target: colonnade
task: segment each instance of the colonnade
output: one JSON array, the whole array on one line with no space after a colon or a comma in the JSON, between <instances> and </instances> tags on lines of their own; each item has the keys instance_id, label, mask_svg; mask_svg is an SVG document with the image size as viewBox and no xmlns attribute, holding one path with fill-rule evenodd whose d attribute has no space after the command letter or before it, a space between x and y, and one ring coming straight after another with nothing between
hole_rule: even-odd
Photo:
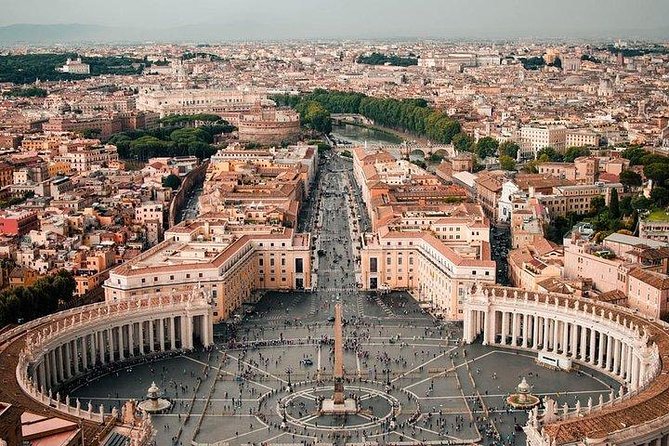
<instances>
[{"instance_id":1,"label":"colonnade","mask_svg":"<svg viewBox=\"0 0 669 446\"><path fill-rule=\"evenodd\" d=\"M194 290L192 295L178 295L143 297L115 302L94 304L80 307L33 321L17 328L15 332L2 335L7 337L17 335L20 330L26 331L24 348L20 354L17 369L17 381L26 394L41 403L49 405L60 411L90 419L93 411L81 411L78 401L76 407L70 407L67 395L65 404L59 402L58 386L63 383L105 365L159 352L193 349L195 341L208 348L213 342L213 311L209 297L200 290ZM102 408L98 418L103 417ZM56 400L51 399L55 392Z\"/></svg>"},{"instance_id":2,"label":"colonnade","mask_svg":"<svg viewBox=\"0 0 669 446\"><path fill-rule=\"evenodd\" d=\"M170 316L165 318L150 318L133 321L124 321L114 326L101 327L90 332L77 335L67 339L45 352L41 359L33 363L31 367L34 382L45 389L55 388L58 384L73 378L94 367L152 353L181 349L188 350L193 348L193 326L195 321L204 325L205 321L199 322L203 316ZM209 330L204 330L200 339L203 345L209 345L213 340L208 338Z\"/></svg>"},{"instance_id":3,"label":"colonnade","mask_svg":"<svg viewBox=\"0 0 669 446\"><path fill-rule=\"evenodd\" d=\"M630 390L635 391L644 383L650 360L644 349L636 349L637 338L631 329L629 334L622 330L613 330L607 326L600 326L599 321L588 318L567 318L563 320L564 315L554 312L552 307L547 311L539 311L532 307L526 308L521 306L510 310L493 308L484 310L466 309L469 313L465 315L466 326L465 341L471 344L477 336L481 335L483 345L493 344L503 346L525 348L550 353L581 362L617 376L629 385Z\"/></svg>"},{"instance_id":4,"label":"colonnade","mask_svg":"<svg viewBox=\"0 0 669 446\"><path fill-rule=\"evenodd\" d=\"M630 425L624 429L618 428L605 440L617 444L630 444L654 446L668 446L669 422L669 410L658 418L644 406L656 408L664 404L664 400L653 400L652 395L662 395L656 387L665 388L669 383L662 371L668 366L662 362L658 344L669 345L669 325L659 321L645 319L624 308L587 299L553 294L527 292L519 289L492 286L484 288L476 287L463 299L464 327L463 340L469 344L479 339L483 344L536 351L540 357L555 359L560 364L567 360L607 373L623 383L627 391L621 387L617 398L611 397L608 403L590 404L585 412L578 404L575 412L548 410L541 416L534 411L526 428L528 444L545 446L556 444L546 426L564 421L569 423L569 430L572 440L585 441L590 428L597 424L597 420L584 420L582 433L579 420L585 415L596 417L598 410L628 401L620 416L634 414L639 423L638 429ZM612 417L610 408L604 416Z\"/></svg>"}]
</instances>

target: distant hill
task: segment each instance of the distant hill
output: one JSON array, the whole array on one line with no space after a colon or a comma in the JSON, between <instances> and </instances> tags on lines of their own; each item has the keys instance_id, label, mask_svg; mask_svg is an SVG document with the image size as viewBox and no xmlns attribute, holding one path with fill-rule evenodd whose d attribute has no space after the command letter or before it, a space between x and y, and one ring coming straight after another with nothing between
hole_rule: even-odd
<instances>
[{"instance_id":1,"label":"distant hill","mask_svg":"<svg viewBox=\"0 0 669 446\"><path fill-rule=\"evenodd\" d=\"M312 39L412 39L417 38L472 39L497 39L531 37L541 37L562 38L566 35L576 39L618 38L627 36L653 39L669 37L669 25L658 28L636 29L618 29L614 32L593 28L586 28L552 36L550 31L544 32L535 28L520 29L512 26L472 31L456 28L438 31L402 30L392 28L381 30L335 26L326 27L320 22L306 22L297 28L289 22L268 20L240 20L232 18L221 22L196 24L161 28L131 27L78 24L18 24L0 27L0 46L80 43L133 43L150 41L159 42L195 42L199 43L228 41L253 40Z\"/></svg>"},{"instance_id":2,"label":"distant hill","mask_svg":"<svg viewBox=\"0 0 669 446\"><path fill-rule=\"evenodd\" d=\"M26 24L18 24L0 27L0 43L5 44L15 44L24 43L31 44L86 41L99 42L114 40L113 36L119 36L120 29L104 26L75 24L40 25Z\"/></svg>"}]
</instances>

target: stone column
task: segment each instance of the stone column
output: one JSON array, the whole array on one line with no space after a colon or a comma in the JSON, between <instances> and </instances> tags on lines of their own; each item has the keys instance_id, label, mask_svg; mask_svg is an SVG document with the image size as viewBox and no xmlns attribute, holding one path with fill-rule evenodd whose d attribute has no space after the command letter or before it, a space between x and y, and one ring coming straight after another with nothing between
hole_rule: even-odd
<instances>
[{"instance_id":1,"label":"stone column","mask_svg":"<svg viewBox=\"0 0 669 446\"><path fill-rule=\"evenodd\" d=\"M602 368L605 368L605 362L604 355L606 346L605 344L606 340L606 336L601 332L599 332L599 341L598 358L597 363L596 365Z\"/></svg>"},{"instance_id":2,"label":"stone column","mask_svg":"<svg viewBox=\"0 0 669 446\"><path fill-rule=\"evenodd\" d=\"M65 348L65 352L64 373L64 378L67 379L72 376L71 368L72 362L72 348L71 341L64 344Z\"/></svg>"},{"instance_id":3,"label":"stone column","mask_svg":"<svg viewBox=\"0 0 669 446\"><path fill-rule=\"evenodd\" d=\"M111 328L107 328L107 341L105 344L105 337L104 332L100 332L100 339L99 337L100 344L100 362L104 364L105 362L105 353L109 347L109 357L110 361L114 361L114 346L112 342Z\"/></svg>"},{"instance_id":4,"label":"stone column","mask_svg":"<svg viewBox=\"0 0 669 446\"><path fill-rule=\"evenodd\" d=\"M559 345L559 338L560 340L559 333L560 323L558 319L554 319L552 320L553 326L553 349L552 349L554 353L558 353Z\"/></svg>"},{"instance_id":5,"label":"stone column","mask_svg":"<svg viewBox=\"0 0 669 446\"><path fill-rule=\"evenodd\" d=\"M91 366L94 366L96 362L97 358L97 337L99 333L100 332L95 332L91 334L90 339Z\"/></svg>"},{"instance_id":6,"label":"stone column","mask_svg":"<svg viewBox=\"0 0 669 446\"><path fill-rule=\"evenodd\" d=\"M51 372L50 383L50 387L54 387L58 382L58 370L56 358L56 349L49 351L48 355L49 359L49 367Z\"/></svg>"},{"instance_id":7,"label":"stone column","mask_svg":"<svg viewBox=\"0 0 669 446\"><path fill-rule=\"evenodd\" d=\"M75 376L79 374L80 370L79 354L79 350L78 346L79 338L75 338L73 342L73 348L74 348L73 352L74 362L74 374Z\"/></svg>"},{"instance_id":8,"label":"stone column","mask_svg":"<svg viewBox=\"0 0 669 446\"><path fill-rule=\"evenodd\" d=\"M509 315L506 311L502 311L502 329L501 344L503 345L507 345L507 338L509 327L509 321L508 317Z\"/></svg>"},{"instance_id":9,"label":"stone column","mask_svg":"<svg viewBox=\"0 0 669 446\"><path fill-rule=\"evenodd\" d=\"M144 329L143 327L144 323L143 319L138 322L138 341L139 355L142 356L144 355Z\"/></svg>"},{"instance_id":10,"label":"stone column","mask_svg":"<svg viewBox=\"0 0 669 446\"><path fill-rule=\"evenodd\" d=\"M125 345L123 329L124 325L119 325L119 326L115 328L118 348L119 354L119 360L121 361L125 360L125 349L124 345Z\"/></svg>"},{"instance_id":11,"label":"stone column","mask_svg":"<svg viewBox=\"0 0 669 446\"><path fill-rule=\"evenodd\" d=\"M490 320L488 323L488 330L489 328L488 337L488 344L495 344L495 338L497 334L497 313L494 309L486 314L486 320L490 315Z\"/></svg>"},{"instance_id":12,"label":"stone column","mask_svg":"<svg viewBox=\"0 0 669 446\"><path fill-rule=\"evenodd\" d=\"M206 328L208 339L208 346L212 345L214 343L213 324L213 317L211 314L207 314L206 319ZM487 320L488 315L483 313L482 314L483 319L484 317L484 321Z\"/></svg>"},{"instance_id":13,"label":"stone column","mask_svg":"<svg viewBox=\"0 0 669 446\"><path fill-rule=\"evenodd\" d=\"M628 346L622 341L620 343L621 355L620 368L619 375L624 376L625 380L629 382L628 366L629 366L628 350Z\"/></svg>"},{"instance_id":14,"label":"stone column","mask_svg":"<svg viewBox=\"0 0 669 446\"><path fill-rule=\"evenodd\" d=\"M538 342L539 340L539 329L538 316L534 315L532 317L532 331L533 329L532 343L531 347L534 349L537 349L539 344Z\"/></svg>"},{"instance_id":15,"label":"stone column","mask_svg":"<svg viewBox=\"0 0 669 446\"><path fill-rule=\"evenodd\" d=\"M193 346L192 340L193 334L193 317L189 315L184 318L185 320L185 324L186 330L182 334L182 342L186 347L184 348L191 349Z\"/></svg>"},{"instance_id":16,"label":"stone column","mask_svg":"<svg viewBox=\"0 0 669 446\"><path fill-rule=\"evenodd\" d=\"M59 383L63 381L63 377L62 362L63 364L62 355L62 351L61 346L59 346L54 349L54 354L56 374L57 378L55 382Z\"/></svg>"},{"instance_id":17,"label":"stone column","mask_svg":"<svg viewBox=\"0 0 669 446\"><path fill-rule=\"evenodd\" d=\"M129 357L135 356L134 355L134 322L130 322L128 325L128 339L129 353Z\"/></svg>"},{"instance_id":18,"label":"stone column","mask_svg":"<svg viewBox=\"0 0 669 446\"><path fill-rule=\"evenodd\" d=\"M82 366L84 371L88 369L88 356L89 348L88 341L89 335L86 335L82 337L82 350L81 354L82 358Z\"/></svg>"},{"instance_id":19,"label":"stone column","mask_svg":"<svg viewBox=\"0 0 669 446\"><path fill-rule=\"evenodd\" d=\"M528 347L529 337L529 333L528 333L530 326L529 327L530 321L529 314L525 313L521 316L523 317L522 338L522 345L523 349Z\"/></svg>"},{"instance_id":20,"label":"stone column","mask_svg":"<svg viewBox=\"0 0 669 446\"><path fill-rule=\"evenodd\" d=\"M518 327L518 316L520 316L516 313L510 313L510 315L512 319L511 330L512 330L511 335L511 345L515 347L516 345L517 347Z\"/></svg>"},{"instance_id":21,"label":"stone column","mask_svg":"<svg viewBox=\"0 0 669 446\"><path fill-rule=\"evenodd\" d=\"M154 320L149 320L148 322L149 336L150 350L149 348L150 353L155 351L155 346L154 325Z\"/></svg>"},{"instance_id":22,"label":"stone column","mask_svg":"<svg viewBox=\"0 0 669 446\"><path fill-rule=\"evenodd\" d=\"M45 362L45 358L43 358L41 362L38 365L37 369L38 373L38 377L37 388L38 390L40 386L44 389L46 389L46 383Z\"/></svg>"},{"instance_id":23,"label":"stone column","mask_svg":"<svg viewBox=\"0 0 669 446\"><path fill-rule=\"evenodd\" d=\"M622 362L621 361L621 344L619 340L618 339L614 339L614 348L613 357L614 355L613 362L613 372L614 374L618 374L621 369Z\"/></svg>"},{"instance_id":24,"label":"stone column","mask_svg":"<svg viewBox=\"0 0 669 446\"><path fill-rule=\"evenodd\" d=\"M591 365L595 365L595 348L596 339L595 332L591 327L589 330L590 341L589 354L588 360Z\"/></svg>"},{"instance_id":25,"label":"stone column","mask_svg":"<svg viewBox=\"0 0 669 446\"><path fill-rule=\"evenodd\" d=\"M113 327L111 327L107 329L107 342L105 346L105 350L108 350L109 356L108 354L109 360L109 362L114 362L115 360L115 355L114 350L115 352L113 333Z\"/></svg>"},{"instance_id":26,"label":"stone column","mask_svg":"<svg viewBox=\"0 0 669 446\"><path fill-rule=\"evenodd\" d=\"M632 390L637 390L639 387L639 382L640 376L639 374L640 370L640 366L639 361L632 353L631 358L632 367L631 376L631 384Z\"/></svg>"},{"instance_id":27,"label":"stone column","mask_svg":"<svg viewBox=\"0 0 669 446\"><path fill-rule=\"evenodd\" d=\"M463 316L463 338L464 342L468 344L472 343L471 333L472 331L471 327L472 323L471 317L474 312L473 310L465 310Z\"/></svg>"},{"instance_id":28,"label":"stone column","mask_svg":"<svg viewBox=\"0 0 669 446\"><path fill-rule=\"evenodd\" d=\"M545 318L547 317L542 317L543 325L542 347L543 352L548 350L549 338L549 320Z\"/></svg>"},{"instance_id":29,"label":"stone column","mask_svg":"<svg viewBox=\"0 0 669 446\"><path fill-rule=\"evenodd\" d=\"M562 344L563 344L561 349L564 356L568 356L570 348L569 343L570 338L569 334L569 330L570 324L566 322L562 322Z\"/></svg>"},{"instance_id":30,"label":"stone column","mask_svg":"<svg viewBox=\"0 0 669 446\"><path fill-rule=\"evenodd\" d=\"M170 346L171 350L175 350L176 348L175 324L176 322L175 317L172 317L169 319L170 323Z\"/></svg>"},{"instance_id":31,"label":"stone column","mask_svg":"<svg viewBox=\"0 0 669 446\"><path fill-rule=\"evenodd\" d=\"M54 380L54 372L51 352L50 351L45 354L44 359L46 380L45 388L43 389L45 392L52 387Z\"/></svg>"},{"instance_id":32,"label":"stone column","mask_svg":"<svg viewBox=\"0 0 669 446\"><path fill-rule=\"evenodd\" d=\"M105 365L105 344L104 340L105 330L101 330L98 334L99 357L101 363ZM107 329L106 332L109 333L109 329Z\"/></svg>"},{"instance_id":33,"label":"stone column","mask_svg":"<svg viewBox=\"0 0 669 446\"><path fill-rule=\"evenodd\" d=\"M626 348L626 377L628 381L633 382L633 371L634 361L633 350L631 346L626 344L625 346Z\"/></svg>"},{"instance_id":34,"label":"stone column","mask_svg":"<svg viewBox=\"0 0 669 446\"><path fill-rule=\"evenodd\" d=\"M165 351L165 329L164 325L165 323L165 319L160 318L158 322L159 322L159 331L160 349L161 351Z\"/></svg>"},{"instance_id":35,"label":"stone column","mask_svg":"<svg viewBox=\"0 0 669 446\"><path fill-rule=\"evenodd\" d=\"M482 344L484 345L488 345L489 333L490 326L489 319L489 312L481 312L483 318L482 321Z\"/></svg>"}]
</instances>

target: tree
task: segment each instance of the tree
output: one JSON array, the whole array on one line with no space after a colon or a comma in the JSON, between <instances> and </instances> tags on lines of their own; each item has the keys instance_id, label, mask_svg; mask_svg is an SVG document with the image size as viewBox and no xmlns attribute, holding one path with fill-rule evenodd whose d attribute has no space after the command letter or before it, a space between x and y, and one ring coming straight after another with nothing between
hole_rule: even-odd
<instances>
[{"instance_id":1,"label":"tree","mask_svg":"<svg viewBox=\"0 0 669 446\"><path fill-rule=\"evenodd\" d=\"M600 196L596 196L591 199L591 214L593 215L597 215L603 211L606 207L606 205L604 197Z\"/></svg>"},{"instance_id":2,"label":"tree","mask_svg":"<svg viewBox=\"0 0 669 446\"><path fill-rule=\"evenodd\" d=\"M162 179L162 184L164 187L168 187L174 190L177 190L180 186L182 182L182 181L179 176L178 176L174 174L170 174Z\"/></svg>"},{"instance_id":3,"label":"tree","mask_svg":"<svg viewBox=\"0 0 669 446\"><path fill-rule=\"evenodd\" d=\"M557 152L554 148L550 147L544 147L537 152L537 159L538 159L543 162L550 161L553 162L560 162L563 158L561 154ZM542 160L547 160L543 161Z\"/></svg>"},{"instance_id":4,"label":"tree","mask_svg":"<svg viewBox=\"0 0 669 446\"><path fill-rule=\"evenodd\" d=\"M611 194L609 204L609 214L612 219L619 219L620 215L619 199L617 189L613 188L611 191Z\"/></svg>"},{"instance_id":5,"label":"tree","mask_svg":"<svg viewBox=\"0 0 669 446\"><path fill-rule=\"evenodd\" d=\"M651 197L650 197L652 204L656 207L666 207L669 203L669 189L662 186L655 186L651 192Z\"/></svg>"},{"instance_id":6,"label":"tree","mask_svg":"<svg viewBox=\"0 0 669 446\"><path fill-rule=\"evenodd\" d=\"M490 156L492 156L497 152L499 145L498 141L491 137L483 137L476 143L475 152L480 159L484 159Z\"/></svg>"},{"instance_id":7,"label":"tree","mask_svg":"<svg viewBox=\"0 0 669 446\"><path fill-rule=\"evenodd\" d=\"M661 163L652 163L644 166L644 175L648 178L652 179L655 186L663 186L668 178L669 180L669 164Z\"/></svg>"},{"instance_id":8,"label":"tree","mask_svg":"<svg viewBox=\"0 0 669 446\"><path fill-rule=\"evenodd\" d=\"M642 184L642 177L637 173L631 170L626 170L621 172L619 176L620 183L621 183L627 188L640 187Z\"/></svg>"},{"instance_id":9,"label":"tree","mask_svg":"<svg viewBox=\"0 0 669 446\"><path fill-rule=\"evenodd\" d=\"M102 133L100 129L96 128L85 128L87 129L83 129L80 133L83 138L89 139L93 138L94 139L99 138L101 134Z\"/></svg>"},{"instance_id":10,"label":"tree","mask_svg":"<svg viewBox=\"0 0 669 446\"><path fill-rule=\"evenodd\" d=\"M466 134L467 133L460 132L453 137L452 142L453 146L459 151L471 151L474 144L473 138Z\"/></svg>"},{"instance_id":11,"label":"tree","mask_svg":"<svg viewBox=\"0 0 669 446\"><path fill-rule=\"evenodd\" d=\"M563 161L571 163L577 158L582 156L586 156L590 154L590 149L586 147L569 147L565 152L563 156Z\"/></svg>"},{"instance_id":12,"label":"tree","mask_svg":"<svg viewBox=\"0 0 669 446\"><path fill-rule=\"evenodd\" d=\"M630 165L637 165L642 164L641 159L648 153L643 148L637 147L630 147L622 151L622 157L630 160Z\"/></svg>"},{"instance_id":13,"label":"tree","mask_svg":"<svg viewBox=\"0 0 669 446\"><path fill-rule=\"evenodd\" d=\"M519 145L512 141L505 141L499 145L498 151L500 156L506 155L514 159L517 159L517 154L520 149Z\"/></svg>"},{"instance_id":14,"label":"tree","mask_svg":"<svg viewBox=\"0 0 669 446\"><path fill-rule=\"evenodd\" d=\"M531 173L535 174L539 172L537 166L539 162L539 160L532 160L527 162L523 165L522 170L527 173Z\"/></svg>"},{"instance_id":15,"label":"tree","mask_svg":"<svg viewBox=\"0 0 669 446\"><path fill-rule=\"evenodd\" d=\"M499 159L500 166L503 170L510 171L511 171L515 170L516 164L514 159L507 155L501 155Z\"/></svg>"}]
</instances>

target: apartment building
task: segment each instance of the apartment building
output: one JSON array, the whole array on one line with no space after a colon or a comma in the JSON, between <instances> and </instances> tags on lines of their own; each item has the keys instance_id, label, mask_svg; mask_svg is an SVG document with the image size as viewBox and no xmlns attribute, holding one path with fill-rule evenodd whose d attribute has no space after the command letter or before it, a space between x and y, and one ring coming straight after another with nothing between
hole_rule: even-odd
<instances>
[{"instance_id":1,"label":"apartment building","mask_svg":"<svg viewBox=\"0 0 669 446\"><path fill-rule=\"evenodd\" d=\"M520 137L520 150L522 158L536 158L538 151L546 147L551 147L559 152L563 152L566 147L566 142L567 128L563 126L538 126L533 125L521 127L519 135Z\"/></svg>"},{"instance_id":2,"label":"apartment building","mask_svg":"<svg viewBox=\"0 0 669 446\"><path fill-rule=\"evenodd\" d=\"M382 231L378 233L364 234L361 255L361 278L363 289L374 290L405 289L411 291L421 304L428 308L435 314L446 319L457 320L462 319L462 310L461 306L463 297L474 284L495 283L496 263L490 259L490 248L487 242L480 245L481 250L477 253L472 252L468 255L462 255L429 232L391 231Z\"/></svg>"},{"instance_id":3,"label":"apartment building","mask_svg":"<svg viewBox=\"0 0 669 446\"><path fill-rule=\"evenodd\" d=\"M293 229L276 226L251 226L242 234L228 230L228 221L212 214L202 216L194 221L180 223L165 232L165 241L112 270L104 285L106 300L111 301L137 296L185 292L199 286L213 298L215 322L225 320L244 303L252 301L255 290L298 290L311 288L311 257L310 234L297 234Z\"/></svg>"}]
</instances>

